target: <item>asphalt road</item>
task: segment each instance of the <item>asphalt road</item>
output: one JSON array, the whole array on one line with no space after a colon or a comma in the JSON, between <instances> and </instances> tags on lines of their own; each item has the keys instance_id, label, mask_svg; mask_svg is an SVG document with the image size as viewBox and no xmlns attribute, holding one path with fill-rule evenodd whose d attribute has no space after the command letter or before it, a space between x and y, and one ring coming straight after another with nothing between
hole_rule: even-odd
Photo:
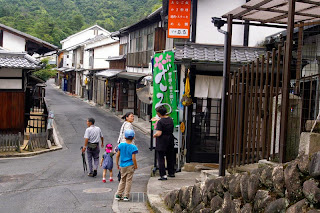
<instances>
[{"instance_id":1,"label":"asphalt road","mask_svg":"<svg viewBox=\"0 0 320 213\"><path fill-rule=\"evenodd\" d=\"M83 171L80 149L84 141L83 137L86 126L86 119L93 116L96 120L96 126L100 127L104 135L105 143L111 143L115 145L121 125L121 121L115 116L95 107L89 105L78 99L66 95L52 87L49 82L47 89L46 96L50 109L54 111L56 124L59 134L63 140L63 148L62 150L26 158L22 158L0 159L0 213L35 212L62 212L66 213L73 212L112 212L112 206L114 195L118 185L118 181L102 183L102 169L99 168L97 178L88 177ZM150 176L150 170L153 160L153 154L149 151L148 146L149 140L147 136L136 130L136 143L139 149L139 154L137 155L138 165L138 169L135 173L133 181L132 192L145 192L147 183ZM118 171L114 165L114 179Z\"/></svg>"}]
</instances>

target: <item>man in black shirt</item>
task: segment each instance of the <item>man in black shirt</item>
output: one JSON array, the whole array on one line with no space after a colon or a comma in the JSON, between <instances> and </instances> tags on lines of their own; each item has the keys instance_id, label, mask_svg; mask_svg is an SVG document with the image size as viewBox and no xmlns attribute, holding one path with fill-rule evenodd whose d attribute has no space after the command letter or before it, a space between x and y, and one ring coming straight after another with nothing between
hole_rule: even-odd
<instances>
[{"instance_id":1,"label":"man in black shirt","mask_svg":"<svg viewBox=\"0 0 320 213\"><path fill-rule=\"evenodd\" d=\"M174 126L173 121L171 117L167 116L167 109L163 106L158 106L160 107L156 108L157 114L160 118L161 119L157 122L156 127L157 132L155 133L153 137L156 138L156 150L158 155L158 161L160 176L159 180L167 180L167 178L165 168L165 163L164 156L166 156L167 163L168 175L170 177L175 177L175 173L174 168L175 161L174 142L174 138L173 134Z\"/></svg>"}]
</instances>

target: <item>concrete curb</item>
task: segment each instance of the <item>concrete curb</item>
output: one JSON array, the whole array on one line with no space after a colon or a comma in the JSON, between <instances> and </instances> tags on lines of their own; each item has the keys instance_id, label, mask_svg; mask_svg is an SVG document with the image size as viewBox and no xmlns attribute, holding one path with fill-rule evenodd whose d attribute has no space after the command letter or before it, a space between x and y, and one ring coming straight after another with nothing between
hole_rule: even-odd
<instances>
[{"instance_id":1,"label":"concrete curb","mask_svg":"<svg viewBox=\"0 0 320 213\"><path fill-rule=\"evenodd\" d=\"M49 152L60 150L64 147L61 146L59 146L49 149L38 151L27 153L20 153L10 154L0 155L0 158L4 158L19 157L28 157L37 155Z\"/></svg>"},{"instance_id":2,"label":"concrete curb","mask_svg":"<svg viewBox=\"0 0 320 213\"><path fill-rule=\"evenodd\" d=\"M113 203L112 208L113 212L117 213L121 213L119 207L119 201L117 201L114 199L113 198Z\"/></svg>"},{"instance_id":3,"label":"concrete curb","mask_svg":"<svg viewBox=\"0 0 320 213\"><path fill-rule=\"evenodd\" d=\"M173 212L169 210L168 209L165 205L161 197L157 194L151 194L150 189L152 186L151 182L151 178L150 178L147 185L147 201L150 206L154 212L159 213L169 213Z\"/></svg>"},{"instance_id":4,"label":"concrete curb","mask_svg":"<svg viewBox=\"0 0 320 213\"><path fill-rule=\"evenodd\" d=\"M63 149L63 146L62 146L60 141L63 141L61 137L57 135L59 134L55 127L55 122L53 119L53 135L56 146L57 147L49 148L51 149L46 149L38 151L23 153L18 153L6 154L0 155L0 158L5 158L22 157L28 157L38 155L45 153L51 152Z\"/></svg>"}]
</instances>

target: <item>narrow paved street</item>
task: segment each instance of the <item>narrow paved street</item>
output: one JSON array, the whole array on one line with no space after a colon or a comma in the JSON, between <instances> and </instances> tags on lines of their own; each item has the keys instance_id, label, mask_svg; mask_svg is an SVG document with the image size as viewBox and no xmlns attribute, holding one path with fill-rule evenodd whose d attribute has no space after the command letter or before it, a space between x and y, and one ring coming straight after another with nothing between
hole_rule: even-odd
<instances>
[{"instance_id":1,"label":"narrow paved street","mask_svg":"<svg viewBox=\"0 0 320 213\"><path fill-rule=\"evenodd\" d=\"M63 140L63 150L26 158L4 159L0 159L0 212L31 212L112 212L112 206L114 194L118 185L118 181L102 183L102 169L98 169L98 176L95 178L90 178L83 171L80 148L83 144L83 135L86 128L86 119L93 116L96 120L96 125L102 129L106 143L116 143L121 124L120 120L113 115L107 113L100 109L91 106L78 99L66 95L52 87L51 83L48 83L46 95L50 109L54 111L56 125L60 136ZM150 170L153 160L153 154L149 151L148 146L149 138L136 129L136 143L139 149L139 153L137 157L139 167L134 176L132 192L145 192L147 183L150 176ZM114 173L114 179L119 171L115 168Z\"/></svg>"}]
</instances>

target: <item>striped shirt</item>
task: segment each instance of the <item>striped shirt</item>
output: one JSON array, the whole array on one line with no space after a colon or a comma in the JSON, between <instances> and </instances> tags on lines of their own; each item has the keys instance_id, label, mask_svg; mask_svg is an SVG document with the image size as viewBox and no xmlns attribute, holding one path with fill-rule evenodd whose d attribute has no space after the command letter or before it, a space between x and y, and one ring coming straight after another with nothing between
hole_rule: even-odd
<instances>
[{"instance_id":1,"label":"striped shirt","mask_svg":"<svg viewBox=\"0 0 320 213\"><path fill-rule=\"evenodd\" d=\"M102 133L100 128L93 125L92 125L86 129L84 136L85 139L88 139L88 142L91 143L98 143L100 142L100 138L103 137Z\"/></svg>"}]
</instances>

